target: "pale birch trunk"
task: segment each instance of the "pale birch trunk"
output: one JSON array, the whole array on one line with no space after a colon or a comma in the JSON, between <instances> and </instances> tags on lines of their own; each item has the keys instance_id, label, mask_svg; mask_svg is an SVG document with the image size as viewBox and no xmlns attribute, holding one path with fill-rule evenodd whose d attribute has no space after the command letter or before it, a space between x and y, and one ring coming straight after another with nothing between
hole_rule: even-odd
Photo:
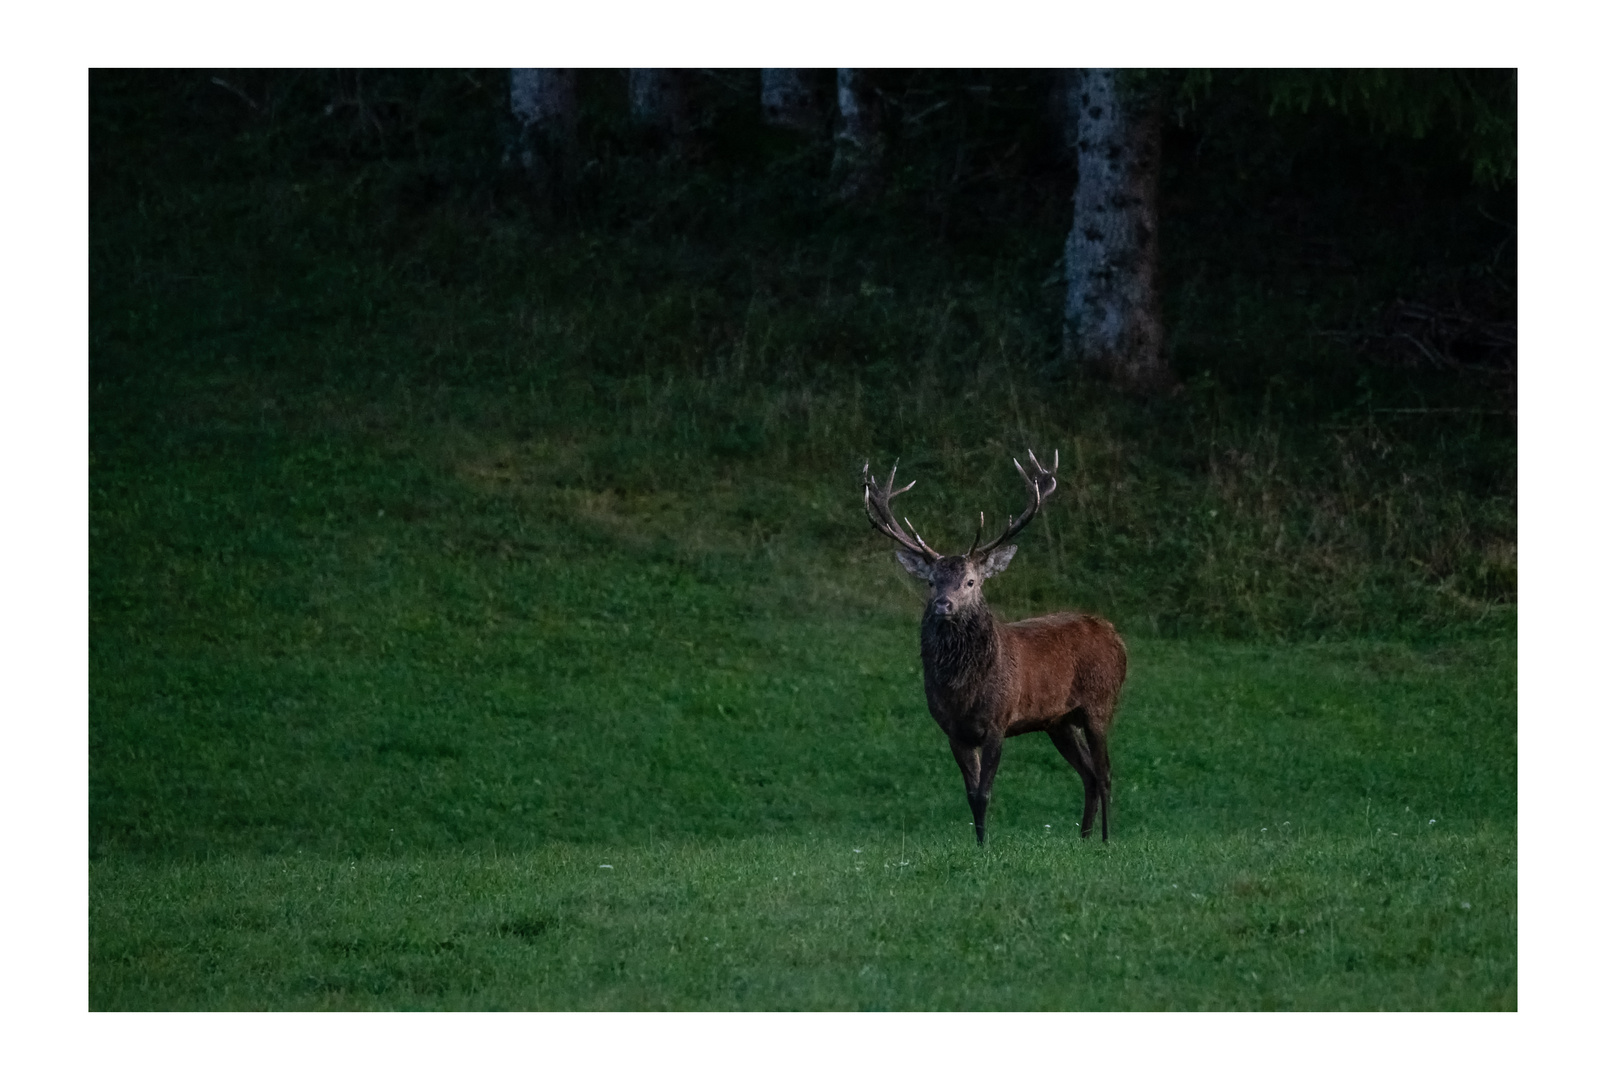
<instances>
[{"instance_id":1,"label":"pale birch trunk","mask_svg":"<svg viewBox=\"0 0 1606 1080\"><path fill-rule=\"evenodd\" d=\"M836 69L837 102L839 118L832 171L838 196L847 199L858 199L872 194L879 182L884 146L879 105L863 69Z\"/></svg>"},{"instance_id":2,"label":"pale birch trunk","mask_svg":"<svg viewBox=\"0 0 1606 1080\"><path fill-rule=\"evenodd\" d=\"M1078 183L1074 201L1074 223L1065 245L1067 291L1064 318L1064 348L1094 373L1135 389L1158 389L1173 382L1164 357L1158 293L1158 191L1161 118L1157 103L1121 90L1115 69L1088 69L1070 83L1077 136Z\"/></svg>"},{"instance_id":3,"label":"pale birch trunk","mask_svg":"<svg viewBox=\"0 0 1606 1080\"><path fill-rule=\"evenodd\" d=\"M512 111L520 126L517 142L517 153L522 164L539 179L557 181L564 178L572 155L577 123L576 79L574 69L512 69L510 101Z\"/></svg>"},{"instance_id":4,"label":"pale birch trunk","mask_svg":"<svg viewBox=\"0 0 1606 1080\"><path fill-rule=\"evenodd\" d=\"M806 133L815 133L822 128L818 96L803 69L761 69L761 106L765 121L772 125Z\"/></svg>"}]
</instances>

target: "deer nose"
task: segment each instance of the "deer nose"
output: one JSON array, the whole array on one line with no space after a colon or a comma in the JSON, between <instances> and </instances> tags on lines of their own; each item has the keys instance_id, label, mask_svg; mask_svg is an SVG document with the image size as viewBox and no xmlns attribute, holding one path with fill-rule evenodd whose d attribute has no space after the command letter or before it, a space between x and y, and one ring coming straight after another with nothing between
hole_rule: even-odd
<instances>
[{"instance_id":1,"label":"deer nose","mask_svg":"<svg viewBox=\"0 0 1606 1080\"><path fill-rule=\"evenodd\" d=\"M943 615L951 614L955 608L955 603L950 597L942 596L933 599L931 603L932 609L936 614Z\"/></svg>"}]
</instances>

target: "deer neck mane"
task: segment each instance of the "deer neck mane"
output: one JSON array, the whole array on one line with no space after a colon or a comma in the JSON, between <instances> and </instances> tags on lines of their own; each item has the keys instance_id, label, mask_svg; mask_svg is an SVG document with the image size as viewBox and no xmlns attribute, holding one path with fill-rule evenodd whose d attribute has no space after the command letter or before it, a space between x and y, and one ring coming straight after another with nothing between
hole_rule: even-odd
<instances>
[{"instance_id":1,"label":"deer neck mane","mask_svg":"<svg viewBox=\"0 0 1606 1080\"><path fill-rule=\"evenodd\" d=\"M1000 647L997 621L985 603L981 602L972 609L953 618L944 618L927 612L922 622L921 641L922 660L929 678L938 685L954 689L980 689L996 666Z\"/></svg>"}]
</instances>

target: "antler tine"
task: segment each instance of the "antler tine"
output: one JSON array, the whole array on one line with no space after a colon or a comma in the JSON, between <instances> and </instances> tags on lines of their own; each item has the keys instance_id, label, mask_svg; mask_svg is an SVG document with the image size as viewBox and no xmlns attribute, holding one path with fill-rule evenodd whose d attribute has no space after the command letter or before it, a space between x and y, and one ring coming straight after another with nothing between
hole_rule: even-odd
<instances>
[{"instance_id":1,"label":"antler tine","mask_svg":"<svg viewBox=\"0 0 1606 1080\"><path fill-rule=\"evenodd\" d=\"M999 537L978 549L973 549L972 555L986 555L1019 533L1029 523L1039 510L1043 501L1057 489L1057 470L1059 462L1058 451L1055 452L1053 469L1045 469L1036 457L1034 452L1028 449L1028 458L1034 472L1030 475L1017 459L1012 459L1015 467L1032 491L1031 501L1018 520L1011 517L1004 531ZM1046 491L1041 483L1045 478L1049 481Z\"/></svg>"},{"instance_id":2,"label":"antler tine","mask_svg":"<svg viewBox=\"0 0 1606 1080\"><path fill-rule=\"evenodd\" d=\"M934 558L940 558L941 556L929 547L906 516L904 522L910 533L914 535L915 540L920 546L922 552Z\"/></svg>"},{"instance_id":3,"label":"antler tine","mask_svg":"<svg viewBox=\"0 0 1606 1080\"><path fill-rule=\"evenodd\" d=\"M985 529L985 514L983 510L979 516L979 524L973 541L967 554L967 558L974 555L980 542L981 536Z\"/></svg>"},{"instance_id":4,"label":"antler tine","mask_svg":"<svg viewBox=\"0 0 1606 1080\"><path fill-rule=\"evenodd\" d=\"M864 496L867 517L875 528L911 552L933 561L943 557L923 541L906 517L904 523L908 528L907 532L897 524L897 520L890 510L890 500L910 490L917 483L913 480L902 488L894 489L893 485L897 468L896 462L884 485L878 484L869 470L869 464L866 460L863 473L865 490Z\"/></svg>"},{"instance_id":5,"label":"antler tine","mask_svg":"<svg viewBox=\"0 0 1606 1080\"><path fill-rule=\"evenodd\" d=\"M918 481L911 481L903 487L896 490L890 490L895 478L898 465L896 462L889 474L885 487L887 500L909 491ZM869 471L869 462L866 461L863 468L863 476L866 487L867 496L871 486L875 484L875 479Z\"/></svg>"}]
</instances>

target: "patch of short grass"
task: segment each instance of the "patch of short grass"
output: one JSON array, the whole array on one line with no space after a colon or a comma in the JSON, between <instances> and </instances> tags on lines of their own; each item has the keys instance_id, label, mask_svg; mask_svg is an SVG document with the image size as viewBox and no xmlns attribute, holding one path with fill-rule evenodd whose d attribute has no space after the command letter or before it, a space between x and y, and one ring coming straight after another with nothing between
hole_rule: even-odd
<instances>
[{"instance_id":1,"label":"patch of short grass","mask_svg":"<svg viewBox=\"0 0 1606 1080\"><path fill-rule=\"evenodd\" d=\"M1276 1009L1513 1009L1516 1005L1514 837L1500 830L1439 828L1421 821L1381 833L1288 827L1185 838L1152 834L1099 846L1058 833L1018 831L978 851L961 834L897 836L875 829L703 843L553 845L518 856L439 854L409 858L225 857L203 861L96 861L91 870L92 1009L887 1009L891 1010Z\"/></svg>"}]
</instances>

